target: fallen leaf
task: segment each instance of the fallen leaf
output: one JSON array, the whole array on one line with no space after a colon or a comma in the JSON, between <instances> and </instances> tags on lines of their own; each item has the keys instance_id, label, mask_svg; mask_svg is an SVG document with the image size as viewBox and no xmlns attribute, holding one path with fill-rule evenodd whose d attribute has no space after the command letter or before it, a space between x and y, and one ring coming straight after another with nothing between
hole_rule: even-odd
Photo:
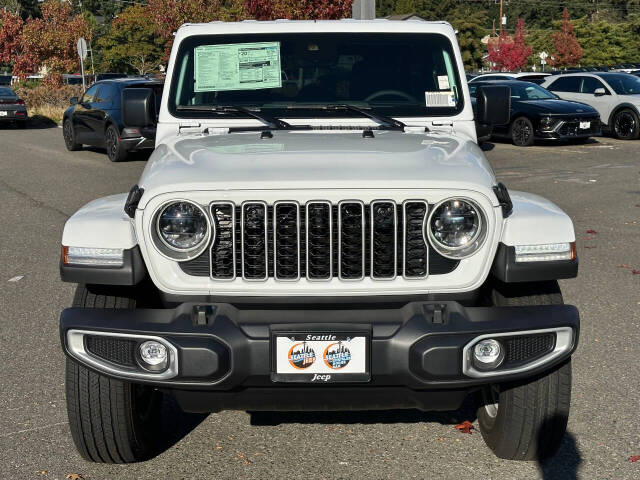
<instances>
[{"instance_id":1,"label":"fallen leaf","mask_svg":"<svg viewBox=\"0 0 640 480\"><path fill-rule=\"evenodd\" d=\"M586 245L582 248L589 249L597 248L597 246L586 246Z\"/></svg>"},{"instance_id":2,"label":"fallen leaf","mask_svg":"<svg viewBox=\"0 0 640 480\"><path fill-rule=\"evenodd\" d=\"M640 209L640 204L636 204L635 207L639 207Z\"/></svg>"},{"instance_id":3,"label":"fallen leaf","mask_svg":"<svg viewBox=\"0 0 640 480\"><path fill-rule=\"evenodd\" d=\"M640 455L629 456L629 460L631 463L635 463L639 461L640 461Z\"/></svg>"},{"instance_id":4,"label":"fallen leaf","mask_svg":"<svg viewBox=\"0 0 640 480\"><path fill-rule=\"evenodd\" d=\"M47 471L46 470L42 470L38 473L43 476L47 474Z\"/></svg>"},{"instance_id":5,"label":"fallen leaf","mask_svg":"<svg viewBox=\"0 0 640 480\"><path fill-rule=\"evenodd\" d=\"M462 433L472 434L471 430L474 429L474 428L471 422L467 420L466 420L461 423L455 426L456 429Z\"/></svg>"},{"instance_id":6,"label":"fallen leaf","mask_svg":"<svg viewBox=\"0 0 640 480\"><path fill-rule=\"evenodd\" d=\"M65 478L69 480L84 480L85 478L86 477L82 474L77 474L73 473L71 474L67 474Z\"/></svg>"},{"instance_id":7,"label":"fallen leaf","mask_svg":"<svg viewBox=\"0 0 640 480\"><path fill-rule=\"evenodd\" d=\"M592 229L587 229L586 232L588 234L597 234L598 232Z\"/></svg>"},{"instance_id":8,"label":"fallen leaf","mask_svg":"<svg viewBox=\"0 0 640 480\"><path fill-rule=\"evenodd\" d=\"M218 444L217 446L216 444L216 449L218 450L222 450L223 447L222 446Z\"/></svg>"},{"instance_id":9,"label":"fallen leaf","mask_svg":"<svg viewBox=\"0 0 640 480\"><path fill-rule=\"evenodd\" d=\"M637 275L640 274L640 270L634 269L632 269L631 272L633 275Z\"/></svg>"}]
</instances>

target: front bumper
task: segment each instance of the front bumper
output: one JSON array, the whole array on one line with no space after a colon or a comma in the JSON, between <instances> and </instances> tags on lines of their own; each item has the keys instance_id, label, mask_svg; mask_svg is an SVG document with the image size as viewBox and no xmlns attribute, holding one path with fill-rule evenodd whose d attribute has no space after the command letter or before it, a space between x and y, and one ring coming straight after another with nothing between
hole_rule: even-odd
<instances>
[{"instance_id":1,"label":"front bumper","mask_svg":"<svg viewBox=\"0 0 640 480\"><path fill-rule=\"evenodd\" d=\"M116 378L151 384L173 391L187 410L212 411L226 408L247 409L343 408L397 408L404 406L428 409L455 409L469 392L484 384L534 376L566 360L576 348L579 334L579 316L576 308L568 305L552 305L529 307L464 307L456 302L424 302L414 301L399 308L353 309L239 309L229 304L183 304L174 309L117 310L70 308L62 312L60 323L61 340L66 354L89 367ZM294 332L363 332L370 337L370 382L356 384L289 384L272 382L272 334ZM553 352L513 369L492 372L490 376L478 375L471 370L464 351L480 336L500 335L512 337L524 332L531 335L542 331L559 332ZM169 377L146 372L139 368L126 368L105 360L85 350L83 340L94 334L111 338L131 338L135 343L149 336L164 340L172 350L173 373Z\"/></svg>"},{"instance_id":2,"label":"front bumper","mask_svg":"<svg viewBox=\"0 0 640 480\"><path fill-rule=\"evenodd\" d=\"M561 119L550 129L544 129L538 128L536 132L535 137L539 139L556 140L567 140L594 137L595 136L601 136L602 132L599 118L593 117L569 119ZM585 129L580 128L580 122L585 121L590 122L590 127Z\"/></svg>"}]
</instances>

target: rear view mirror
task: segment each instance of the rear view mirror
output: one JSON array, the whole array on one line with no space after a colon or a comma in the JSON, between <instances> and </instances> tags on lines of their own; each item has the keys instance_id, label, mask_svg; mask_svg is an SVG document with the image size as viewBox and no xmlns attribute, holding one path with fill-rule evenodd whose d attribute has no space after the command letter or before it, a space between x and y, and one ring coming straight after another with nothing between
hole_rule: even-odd
<instances>
[{"instance_id":1,"label":"rear view mirror","mask_svg":"<svg viewBox=\"0 0 640 480\"><path fill-rule=\"evenodd\" d=\"M476 107L477 121L482 124L487 125L501 125L508 124L510 119L510 101L511 103L510 88L507 86L493 85L485 85L478 87L476 94Z\"/></svg>"},{"instance_id":2,"label":"rear view mirror","mask_svg":"<svg viewBox=\"0 0 640 480\"><path fill-rule=\"evenodd\" d=\"M71 106L78 104L78 102L79 100L77 96L73 96L75 97L71 97L69 102Z\"/></svg>"},{"instance_id":3,"label":"rear view mirror","mask_svg":"<svg viewBox=\"0 0 640 480\"><path fill-rule=\"evenodd\" d=\"M122 116L125 127L137 127L142 128L156 125L155 92L150 88L125 88L122 94Z\"/></svg>"},{"instance_id":4,"label":"rear view mirror","mask_svg":"<svg viewBox=\"0 0 640 480\"><path fill-rule=\"evenodd\" d=\"M604 88L600 87L601 88L596 88L594 91L594 95L597 96L601 96L606 95L606 92Z\"/></svg>"}]
</instances>

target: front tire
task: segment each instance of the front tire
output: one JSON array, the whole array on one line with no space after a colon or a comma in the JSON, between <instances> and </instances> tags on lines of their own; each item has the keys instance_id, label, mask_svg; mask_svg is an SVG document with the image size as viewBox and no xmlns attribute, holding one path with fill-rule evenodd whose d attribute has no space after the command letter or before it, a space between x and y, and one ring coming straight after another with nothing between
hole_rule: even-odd
<instances>
[{"instance_id":1,"label":"front tire","mask_svg":"<svg viewBox=\"0 0 640 480\"><path fill-rule=\"evenodd\" d=\"M510 136L514 145L524 147L533 145L534 141L534 130L532 122L527 117L518 117L513 122L510 128Z\"/></svg>"},{"instance_id":2,"label":"front tire","mask_svg":"<svg viewBox=\"0 0 640 480\"><path fill-rule=\"evenodd\" d=\"M71 120L68 118L63 121L63 135L66 147L68 151L77 151L81 149L82 145L76 142L75 137L75 132Z\"/></svg>"},{"instance_id":3,"label":"front tire","mask_svg":"<svg viewBox=\"0 0 640 480\"><path fill-rule=\"evenodd\" d=\"M108 157L111 162L120 162L126 160L127 153L121 141L120 134L117 128L112 124L107 127L105 134L105 145L107 152Z\"/></svg>"},{"instance_id":4,"label":"front tire","mask_svg":"<svg viewBox=\"0 0 640 480\"><path fill-rule=\"evenodd\" d=\"M570 406L571 390L571 361L567 360L562 364L538 376L519 381L501 384L493 384L486 387L479 394L477 416L481 433L486 444L500 458L516 460L538 460L553 456L559 448L566 429ZM493 290L491 294L492 303L497 306L517 306L562 304L563 300L557 281L524 284L504 285Z\"/></svg>"},{"instance_id":5,"label":"front tire","mask_svg":"<svg viewBox=\"0 0 640 480\"><path fill-rule=\"evenodd\" d=\"M148 386L113 379L89 369L67 357L66 366L66 393L68 417L73 440L79 452L84 459L95 462L110 463L129 463L149 459L157 450L157 442L161 426L162 393ZM124 308L135 308L135 298L120 294L110 294L104 291L93 291L83 285L78 285L73 303L74 307L115 309Z\"/></svg>"},{"instance_id":6,"label":"front tire","mask_svg":"<svg viewBox=\"0 0 640 480\"><path fill-rule=\"evenodd\" d=\"M636 140L640 135L640 122L636 113L636 112L629 108L623 108L615 114L612 120L612 130L615 137L622 140Z\"/></svg>"}]
</instances>

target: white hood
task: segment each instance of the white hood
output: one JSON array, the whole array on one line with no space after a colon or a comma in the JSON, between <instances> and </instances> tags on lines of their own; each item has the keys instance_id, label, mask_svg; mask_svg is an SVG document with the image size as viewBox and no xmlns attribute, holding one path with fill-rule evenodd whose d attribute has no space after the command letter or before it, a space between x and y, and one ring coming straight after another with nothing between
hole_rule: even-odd
<instances>
[{"instance_id":1,"label":"white hood","mask_svg":"<svg viewBox=\"0 0 640 480\"><path fill-rule=\"evenodd\" d=\"M424 188L465 189L482 192L491 198L491 187L496 183L494 173L479 147L472 141L439 133L405 133L393 131L375 131L375 138L363 138L362 131L273 131L273 138L261 139L260 132L246 132L217 135L185 135L158 146L143 173L139 184L145 191L140 208L156 195L172 192L227 190L316 189L359 189L366 188L399 189Z\"/></svg>"}]
</instances>

